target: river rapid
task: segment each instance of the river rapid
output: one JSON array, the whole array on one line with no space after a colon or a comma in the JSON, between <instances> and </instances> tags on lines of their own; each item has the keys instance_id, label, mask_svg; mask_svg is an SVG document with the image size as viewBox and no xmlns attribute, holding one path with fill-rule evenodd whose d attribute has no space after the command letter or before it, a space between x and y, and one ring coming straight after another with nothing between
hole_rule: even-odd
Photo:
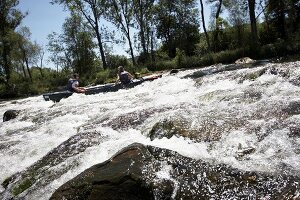
<instances>
[{"instance_id":1,"label":"river rapid","mask_svg":"<svg viewBox=\"0 0 300 200\"><path fill-rule=\"evenodd\" d=\"M30 168L39 170L39 175L28 189L18 195L15 199L49 199L52 193L60 186L86 169L98 163L104 162L121 149L135 142L173 150L184 156L202 160L212 163L223 163L241 170L264 172L274 174L283 173L300 176L300 61L285 63L266 63L262 65L241 68L234 70L222 70L223 65L211 66L206 68L181 71L175 75L165 74L161 78L147 82L130 89L126 89L115 92L92 95L75 94L57 103L46 101L40 96L0 103L0 117L7 109L21 110L16 119L0 123L0 179L1 183L11 176L21 174ZM174 122L185 133L164 137L164 129L160 130L159 137L149 137L156 124L166 122ZM1 199L9 199L12 195L0 185ZM196 76L199 70L204 71L206 75ZM218 69L219 73L211 73Z\"/></svg>"}]
</instances>

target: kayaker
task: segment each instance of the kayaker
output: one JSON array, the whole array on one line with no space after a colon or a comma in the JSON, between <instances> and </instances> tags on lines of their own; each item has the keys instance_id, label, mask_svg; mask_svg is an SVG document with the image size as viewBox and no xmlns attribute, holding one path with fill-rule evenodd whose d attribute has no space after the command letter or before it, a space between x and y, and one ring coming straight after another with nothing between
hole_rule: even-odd
<instances>
[{"instance_id":1,"label":"kayaker","mask_svg":"<svg viewBox=\"0 0 300 200\"><path fill-rule=\"evenodd\" d=\"M75 73L74 73L72 77L73 78L71 78L68 80L67 89L68 90L71 92L81 93L85 93L86 89L82 87L79 87L79 74Z\"/></svg>"},{"instance_id":2,"label":"kayaker","mask_svg":"<svg viewBox=\"0 0 300 200\"><path fill-rule=\"evenodd\" d=\"M121 84L125 85L130 83L131 82L132 82L133 77L129 72L125 71L123 66L119 66L118 68L118 72L117 76L116 85L120 80Z\"/></svg>"}]
</instances>

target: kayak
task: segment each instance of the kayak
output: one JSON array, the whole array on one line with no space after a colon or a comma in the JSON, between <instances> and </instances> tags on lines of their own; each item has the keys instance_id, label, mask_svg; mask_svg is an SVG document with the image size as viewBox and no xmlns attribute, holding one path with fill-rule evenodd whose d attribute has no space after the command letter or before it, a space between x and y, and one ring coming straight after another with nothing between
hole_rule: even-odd
<instances>
[{"instance_id":1,"label":"kayak","mask_svg":"<svg viewBox=\"0 0 300 200\"><path fill-rule=\"evenodd\" d=\"M115 84L111 83L102 85L94 86L85 88L86 90L85 95L89 95L101 93L111 92L115 92L121 89L132 88L146 81L150 81L162 77L162 75L149 75L151 76L146 76L139 79L135 79L130 82L131 83L125 85L121 84ZM55 102L59 102L61 99L66 98L67 98L73 94L74 93L67 90L64 91L47 93L43 94L43 95L44 100L48 101L51 100Z\"/></svg>"}]
</instances>

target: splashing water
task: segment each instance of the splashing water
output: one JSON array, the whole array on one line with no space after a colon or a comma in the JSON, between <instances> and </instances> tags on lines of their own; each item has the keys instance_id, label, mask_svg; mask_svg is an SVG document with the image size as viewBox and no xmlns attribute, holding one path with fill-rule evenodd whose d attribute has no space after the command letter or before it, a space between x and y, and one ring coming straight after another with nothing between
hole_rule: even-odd
<instances>
[{"instance_id":1,"label":"splashing water","mask_svg":"<svg viewBox=\"0 0 300 200\"><path fill-rule=\"evenodd\" d=\"M48 199L59 186L93 165L105 161L121 149L132 143L137 142L173 150L185 156L214 163L224 163L242 170L262 171L276 174L282 172L300 175L300 107L300 61L280 64L268 64L252 68L247 68L231 71L226 71L197 78L185 78L198 70L188 70L180 72L176 75L165 75L161 78L153 81L144 83L131 89L93 95L74 94L70 97L57 103L46 101L40 96L19 100L0 103L0 114L9 109L15 109L21 111L17 118L0 124L0 182L17 173L27 171L34 174L35 183L19 196L28 199ZM149 135L155 125L166 120L179 124L185 134L175 134L170 137L158 137L150 139ZM272 73L273 68L286 72L286 76ZM3 188L1 190L3 199L8 197ZM158 177L166 178L167 174L161 172Z\"/></svg>"}]
</instances>

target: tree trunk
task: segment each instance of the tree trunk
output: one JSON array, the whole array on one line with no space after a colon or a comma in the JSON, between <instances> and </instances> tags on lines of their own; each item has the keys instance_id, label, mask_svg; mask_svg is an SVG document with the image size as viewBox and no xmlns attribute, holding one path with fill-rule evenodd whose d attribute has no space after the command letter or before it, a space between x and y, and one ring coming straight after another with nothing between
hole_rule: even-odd
<instances>
[{"instance_id":1,"label":"tree trunk","mask_svg":"<svg viewBox=\"0 0 300 200\"><path fill-rule=\"evenodd\" d=\"M94 29L95 30L97 39L100 52L101 56L101 59L103 64L103 68L106 69L107 69L107 64L106 60L103 46L100 32L99 30L98 17L96 10L95 5L93 5L92 8L95 22Z\"/></svg>"},{"instance_id":2,"label":"tree trunk","mask_svg":"<svg viewBox=\"0 0 300 200\"><path fill-rule=\"evenodd\" d=\"M28 58L27 57L24 57L24 59L26 66L29 77L31 82L33 82L32 76L31 73L29 66ZM24 55L25 56L25 52Z\"/></svg>"},{"instance_id":3,"label":"tree trunk","mask_svg":"<svg viewBox=\"0 0 300 200\"><path fill-rule=\"evenodd\" d=\"M44 76L42 71L43 63L44 52L42 52L40 59L40 65L39 69L40 71L41 77L45 77Z\"/></svg>"},{"instance_id":4,"label":"tree trunk","mask_svg":"<svg viewBox=\"0 0 300 200\"><path fill-rule=\"evenodd\" d=\"M215 23L216 29L214 33L214 45L215 43L214 47L215 47L214 49L216 53L219 49L219 31L220 33L219 26L219 18L221 11L222 4L222 0L219 0L219 3L215 17Z\"/></svg>"},{"instance_id":5,"label":"tree trunk","mask_svg":"<svg viewBox=\"0 0 300 200\"><path fill-rule=\"evenodd\" d=\"M155 61L154 46L154 35L152 30L150 34L152 34L150 36L151 38L150 39L151 53L151 60L153 64Z\"/></svg>"},{"instance_id":6,"label":"tree trunk","mask_svg":"<svg viewBox=\"0 0 300 200\"><path fill-rule=\"evenodd\" d=\"M286 39L287 37L287 35L285 25L285 4L283 0L279 0L278 3L278 16L279 14L278 19L278 29L280 33L281 38Z\"/></svg>"},{"instance_id":7,"label":"tree trunk","mask_svg":"<svg viewBox=\"0 0 300 200\"><path fill-rule=\"evenodd\" d=\"M147 52L148 54L146 46L145 33L145 24L143 18L143 6L141 4L141 0L139 2L139 19L140 31L141 43L143 51L143 52L146 56Z\"/></svg>"},{"instance_id":8,"label":"tree trunk","mask_svg":"<svg viewBox=\"0 0 300 200\"><path fill-rule=\"evenodd\" d=\"M210 45L209 37L206 29L204 14L204 9L203 2L204 1L200 0L201 10L202 22L203 28L205 35L208 47L209 52L211 48Z\"/></svg>"},{"instance_id":9,"label":"tree trunk","mask_svg":"<svg viewBox=\"0 0 300 200\"><path fill-rule=\"evenodd\" d=\"M248 0L249 12L251 25L251 29L252 43L253 46L256 46L258 42L257 29L256 23L255 10L255 0Z\"/></svg>"},{"instance_id":10,"label":"tree trunk","mask_svg":"<svg viewBox=\"0 0 300 200\"><path fill-rule=\"evenodd\" d=\"M127 24L126 23L127 27L127 37L130 49L130 51L132 59L133 65L136 66L136 64L133 51L132 43L130 37L129 29L129 25Z\"/></svg>"},{"instance_id":11,"label":"tree trunk","mask_svg":"<svg viewBox=\"0 0 300 200\"><path fill-rule=\"evenodd\" d=\"M130 36L130 31L129 22L127 17L125 13L127 13L126 12L123 7L122 11L119 11L119 9L118 5L116 1L113 1L113 6L115 10L114 10L117 16L117 22L121 27L122 32L124 33L126 38L127 38L129 44L130 52L132 60L134 66L136 66L136 64L133 52L133 48ZM125 21L124 23L122 17L122 16L122 14ZM119 12L121 12L121 13L119 16Z\"/></svg>"},{"instance_id":12,"label":"tree trunk","mask_svg":"<svg viewBox=\"0 0 300 200\"><path fill-rule=\"evenodd\" d=\"M24 62L22 62L22 69L25 79L27 79L27 77L25 67Z\"/></svg>"},{"instance_id":13,"label":"tree trunk","mask_svg":"<svg viewBox=\"0 0 300 200\"><path fill-rule=\"evenodd\" d=\"M94 30L96 35L97 40L100 53L102 62L103 64L103 68L105 69L107 68L107 64L104 51L103 45L100 32L99 29L98 18L100 17L97 12L96 9L96 2L87 2L90 6L91 7L94 19L91 19L91 16L86 13L80 4L78 4L76 5L80 8L79 9L88 22Z\"/></svg>"},{"instance_id":14,"label":"tree trunk","mask_svg":"<svg viewBox=\"0 0 300 200\"><path fill-rule=\"evenodd\" d=\"M28 59L26 54L26 50L20 45L21 50L23 54L23 63L25 63L27 70L27 72L29 76L31 83L33 81L32 78L31 71L30 71Z\"/></svg>"},{"instance_id":15,"label":"tree trunk","mask_svg":"<svg viewBox=\"0 0 300 200\"><path fill-rule=\"evenodd\" d=\"M8 58L10 52L10 48L5 40L4 42L3 40L3 50L2 55L5 74L5 80L6 78L5 82L7 87L9 86L9 82L11 75L11 66L10 62Z\"/></svg>"}]
</instances>

